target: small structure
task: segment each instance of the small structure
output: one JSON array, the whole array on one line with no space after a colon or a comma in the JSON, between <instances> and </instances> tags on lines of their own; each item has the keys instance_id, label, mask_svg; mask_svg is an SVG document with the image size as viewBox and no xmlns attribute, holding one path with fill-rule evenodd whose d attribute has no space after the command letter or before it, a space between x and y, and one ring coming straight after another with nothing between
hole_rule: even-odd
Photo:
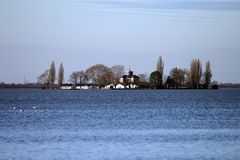
<instances>
[{"instance_id":1,"label":"small structure","mask_svg":"<svg viewBox=\"0 0 240 160\"><path fill-rule=\"evenodd\" d=\"M104 89L115 89L114 85L112 84L110 84L106 86L105 85Z\"/></svg>"},{"instance_id":2,"label":"small structure","mask_svg":"<svg viewBox=\"0 0 240 160\"><path fill-rule=\"evenodd\" d=\"M94 87L94 85L89 83L84 83L86 84L77 84L76 87L77 90L82 90L93 89Z\"/></svg>"},{"instance_id":3,"label":"small structure","mask_svg":"<svg viewBox=\"0 0 240 160\"><path fill-rule=\"evenodd\" d=\"M110 84L104 87L106 88L103 89L134 89L138 88L139 77L133 74L133 71L129 70L129 74L127 75L123 75L119 80L120 83L115 86L114 84Z\"/></svg>"},{"instance_id":4,"label":"small structure","mask_svg":"<svg viewBox=\"0 0 240 160\"><path fill-rule=\"evenodd\" d=\"M130 84L126 86L125 87L125 88L130 89L134 89L138 88L138 85L134 84Z\"/></svg>"},{"instance_id":5,"label":"small structure","mask_svg":"<svg viewBox=\"0 0 240 160\"><path fill-rule=\"evenodd\" d=\"M124 89L125 88L124 85L121 84L117 84L116 87L116 89Z\"/></svg>"},{"instance_id":6,"label":"small structure","mask_svg":"<svg viewBox=\"0 0 240 160\"><path fill-rule=\"evenodd\" d=\"M119 83L119 85L118 83L115 87L113 84L110 84L104 87L106 88L103 89L125 89L125 86Z\"/></svg>"},{"instance_id":7,"label":"small structure","mask_svg":"<svg viewBox=\"0 0 240 160\"><path fill-rule=\"evenodd\" d=\"M60 89L65 90L80 90L93 89L95 86L92 84L76 84L78 85L69 84L65 83L67 84L62 84L60 87Z\"/></svg>"},{"instance_id":8,"label":"small structure","mask_svg":"<svg viewBox=\"0 0 240 160\"><path fill-rule=\"evenodd\" d=\"M65 90L71 90L72 88L72 84L69 84L65 83L67 84L62 84L60 87L60 89Z\"/></svg>"},{"instance_id":9,"label":"small structure","mask_svg":"<svg viewBox=\"0 0 240 160\"><path fill-rule=\"evenodd\" d=\"M136 88L138 87L137 84L139 81L139 77L133 74L133 71L129 70L129 74L128 75L124 75L120 78L119 82L120 80L120 82L124 87L125 88L131 89L132 88Z\"/></svg>"}]
</instances>

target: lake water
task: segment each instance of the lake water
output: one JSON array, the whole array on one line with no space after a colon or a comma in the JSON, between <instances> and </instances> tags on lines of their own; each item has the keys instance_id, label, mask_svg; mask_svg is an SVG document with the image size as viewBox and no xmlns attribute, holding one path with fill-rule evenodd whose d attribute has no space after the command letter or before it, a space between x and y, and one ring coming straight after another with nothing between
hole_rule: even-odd
<instances>
[{"instance_id":1,"label":"lake water","mask_svg":"<svg viewBox=\"0 0 240 160\"><path fill-rule=\"evenodd\" d=\"M65 159L99 160L115 159L113 160L137 159L135 160L147 159L151 160L168 159L172 160L179 159L193 159L240 160L240 90L236 89L204 90L136 90L132 91L128 90L120 91L98 90L76 91L67 91L25 90L5 89L0 91L0 159L6 160L11 159L15 160L30 159L38 160L47 159L54 159L58 160Z\"/></svg>"}]
</instances>

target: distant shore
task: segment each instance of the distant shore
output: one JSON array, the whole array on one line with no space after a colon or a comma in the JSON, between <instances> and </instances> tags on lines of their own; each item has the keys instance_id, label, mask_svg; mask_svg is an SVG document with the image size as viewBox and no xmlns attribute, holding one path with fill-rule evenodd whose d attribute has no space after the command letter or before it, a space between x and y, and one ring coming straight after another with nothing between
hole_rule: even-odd
<instances>
[{"instance_id":1,"label":"distant shore","mask_svg":"<svg viewBox=\"0 0 240 160\"><path fill-rule=\"evenodd\" d=\"M41 89L41 85L37 83L30 83L26 84L18 83L19 84L11 83L0 83L0 89ZM226 88L240 88L240 83L222 83L217 86L221 89ZM164 88L160 89L157 90L187 90L185 89L191 90L191 88L173 88L169 89L167 88ZM116 90L156 90L156 89L144 89L138 88L140 89L113 89ZM205 90L203 89L195 89L198 90ZM57 87L56 88L57 90Z\"/></svg>"}]
</instances>

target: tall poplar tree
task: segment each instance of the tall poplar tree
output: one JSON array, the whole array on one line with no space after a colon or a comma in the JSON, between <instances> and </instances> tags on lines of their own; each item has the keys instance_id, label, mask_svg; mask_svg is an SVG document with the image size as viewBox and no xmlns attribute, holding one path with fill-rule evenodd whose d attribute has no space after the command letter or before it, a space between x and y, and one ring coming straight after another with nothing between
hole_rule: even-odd
<instances>
[{"instance_id":1,"label":"tall poplar tree","mask_svg":"<svg viewBox=\"0 0 240 160\"><path fill-rule=\"evenodd\" d=\"M202 65L200 60L198 59L193 59L190 66L189 80L191 87L191 88L195 89L199 88L200 82L202 75Z\"/></svg>"},{"instance_id":2,"label":"tall poplar tree","mask_svg":"<svg viewBox=\"0 0 240 160\"><path fill-rule=\"evenodd\" d=\"M59 68L58 77L58 86L61 86L63 82L64 78L64 70L63 63L61 63Z\"/></svg>"},{"instance_id":3,"label":"tall poplar tree","mask_svg":"<svg viewBox=\"0 0 240 160\"><path fill-rule=\"evenodd\" d=\"M157 70L160 74L160 78L159 76L160 80L159 81L160 83L161 86L163 82L163 75L164 65L164 61L163 61L161 56L160 56L157 62L156 68L156 72Z\"/></svg>"},{"instance_id":4,"label":"tall poplar tree","mask_svg":"<svg viewBox=\"0 0 240 160\"><path fill-rule=\"evenodd\" d=\"M55 79L56 78L55 75L55 65L54 60L51 64L49 72L49 85L50 89L54 89L54 85Z\"/></svg>"},{"instance_id":5,"label":"tall poplar tree","mask_svg":"<svg viewBox=\"0 0 240 160\"><path fill-rule=\"evenodd\" d=\"M211 83L211 81L212 75L210 62L208 61L206 64L206 66L204 74L204 84L205 88L208 88L210 83Z\"/></svg>"}]
</instances>

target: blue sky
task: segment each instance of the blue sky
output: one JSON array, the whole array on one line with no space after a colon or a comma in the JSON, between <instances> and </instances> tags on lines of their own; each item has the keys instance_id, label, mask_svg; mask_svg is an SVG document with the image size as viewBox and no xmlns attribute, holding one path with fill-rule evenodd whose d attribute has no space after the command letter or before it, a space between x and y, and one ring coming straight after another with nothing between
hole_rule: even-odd
<instances>
[{"instance_id":1,"label":"blue sky","mask_svg":"<svg viewBox=\"0 0 240 160\"><path fill-rule=\"evenodd\" d=\"M1 0L0 6L0 82L23 82L24 75L29 82L36 82L36 77L49 67L52 60L55 60L57 68L60 62L64 62L65 72L65 81L68 82L69 76L72 71L83 70L94 64L100 63L109 66L116 64L121 64L125 66L127 71L129 66L137 73L151 73L155 68L157 57L162 56L165 62L165 69L164 74L168 75L171 68L176 67L189 68L190 63L193 58L201 58L203 65L208 60L212 63L213 79L222 82L240 82L240 40L240 0L171 0L167 1L153 0L121 0L117 1L101 0Z\"/></svg>"}]
</instances>

